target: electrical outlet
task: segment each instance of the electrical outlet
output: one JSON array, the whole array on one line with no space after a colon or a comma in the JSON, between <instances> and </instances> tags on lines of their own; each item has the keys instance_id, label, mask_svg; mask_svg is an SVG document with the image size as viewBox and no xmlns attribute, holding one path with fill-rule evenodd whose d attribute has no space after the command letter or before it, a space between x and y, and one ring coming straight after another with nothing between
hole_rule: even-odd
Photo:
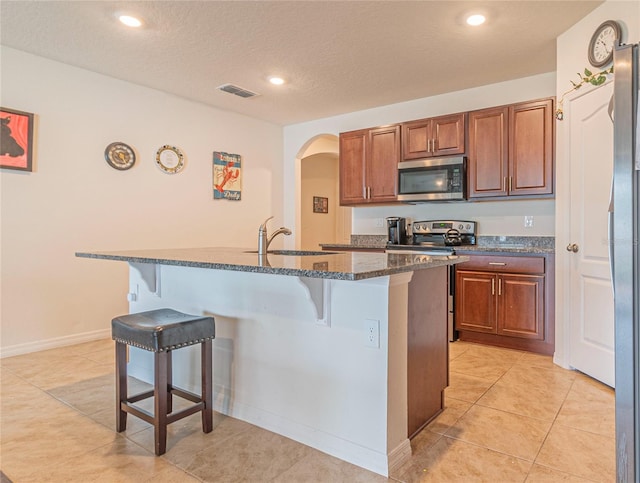
<instances>
[{"instance_id":1,"label":"electrical outlet","mask_svg":"<svg viewBox=\"0 0 640 483\"><path fill-rule=\"evenodd\" d=\"M378 348L380 347L380 325L378 320L365 319L364 323L365 329L365 337L366 335L365 344L367 347Z\"/></svg>"},{"instance_id":2,"label":"electrical outlet","mask_svg":"<svg viewBox=\"0 0 640 483\"><path fill-rule=\"evenodd\" d=\"M384 226L384 219L382 218L376 218L374 223L375 227L380 228Z\"/></svg>"},{"instance_id":3,"label":"electrical outlet","mask_svg":"<svg viewBox=\"0 0 640 483\"><path fill-rule=\"evenodd\" d=\"M532 216L525 216L524 219L524 227L527 228L532 228L534 225L534 217Z\"/></svg>"}]
</instances>

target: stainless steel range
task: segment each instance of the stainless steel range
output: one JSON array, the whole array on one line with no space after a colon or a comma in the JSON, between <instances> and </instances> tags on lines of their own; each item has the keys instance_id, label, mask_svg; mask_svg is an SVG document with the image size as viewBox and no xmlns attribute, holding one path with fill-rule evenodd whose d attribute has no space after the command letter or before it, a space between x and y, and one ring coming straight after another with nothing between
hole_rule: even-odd
<instances>
[{"instance_id":1,"label":"stainless steel range","mask_svg":"<svg viewBox=\"0 0 640 483\"><path fill-rule=\"evenodd\" d=\"M409 253L432 256L454 256L456 247L470 247L476 244L477 223L472 221L454 220L432 220L428 221L417 221L412 224L411 233L407 240L407 244L387 244L386 253ZM448 272L448 333L450 341L456 340L456 335L454 330L455 284L455 266L451 265Z\"/></svg>"},{"instance_id":2,"label":"stainless steel range","mask_svg":"<svg viewBox=\"0 0 640 483\"><path fill-rule=\"evenodd\" d=\"M476 237L477 223L472 221L456 220L430 220L428 221L417 221L412 224L410 235L406 244L388 244L386 249L390 252L405 251L423 253L423 254L432 252L437 255L450 255L455 254L455 248L459 246L471 246L476 244Z\"/></svg>"}]
</instances>

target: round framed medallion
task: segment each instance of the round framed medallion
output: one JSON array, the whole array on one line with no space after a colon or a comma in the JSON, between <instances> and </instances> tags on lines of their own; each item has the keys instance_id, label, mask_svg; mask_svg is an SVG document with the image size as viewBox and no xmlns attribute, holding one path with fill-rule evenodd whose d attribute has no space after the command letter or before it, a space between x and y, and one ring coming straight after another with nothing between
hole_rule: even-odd
<instances>
[{"instance_id":1,"label":"round framed medallion","mask_svg":"<svg viewBox=\"0 0 640 483\"><path fill-rule=\"evenodd\" d=\"M156 162L159 168L165 172L171 174L175 174L184 168L184 154L176 147L168 145L165 145L158 149L156 156Z\"/></svg>"},{"instance_id":2,"label":"round framed medallion","mask_svg":"<svg viewBox=\"0 0 640 483\"><path fill-rule=\"evenodd\" d=\"M121 142L113 142L106 147L104 152L107 163L114 168L120 170L125 170L129 169L134 165L136 158L135 152L133 150L129 145Z\"/></svg>"},{"instance_id":3,"label":"round framed medallion","mask_svg":"<svg viewBox=\"0 0 640 483\"><path fill-rule=\"evenodd\" d=\"M613 20L607 20L596 29L593 34L588 47L588 59L591 65L595 67L602 67L610 63L613 58L613 51L618 40L619 42L621 35L621 29L619 23Z\"/></svg>"}]
</instances>

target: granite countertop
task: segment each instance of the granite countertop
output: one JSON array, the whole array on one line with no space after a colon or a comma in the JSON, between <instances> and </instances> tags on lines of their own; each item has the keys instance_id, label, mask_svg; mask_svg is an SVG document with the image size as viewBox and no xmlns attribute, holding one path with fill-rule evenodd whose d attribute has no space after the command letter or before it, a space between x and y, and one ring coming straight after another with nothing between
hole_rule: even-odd
<instances>
[{"instance_id":1,"label":"granite countertop","mask_svg":"<svg viewBox=\"0 0 640 483\"><path fill-rule=\"evenodd\" d=\"M473 252L492 252L534 254L555 254L555 237L536 237L514 236L477 236L477 246L456 247L456 252L462 253Z\"/></svg>"},{"instance_id":2,"label":"granite countertop","mask_svg":"<svg viewBox=\"0 0 640 483\"><path fill-rule=\"evenodd\" d=\"M555 237L496 236L477 236L477 245L454 247L456 252L464 254L475 252L515 253L530 254L555 254ZM350 244L321 244L320 247L328 249L384 249L386 246L386 237L383 235L352 235Z\"/></svg>"},{"instance_id":3,"label":"granite countertop","mask_svg":"<svg viewBox=\"0 0 640 483\"><path fill-rule=\"evenodd\" d=\"M255 252L249 252L240 248L179 248L177 249L158 249L88 252L76 252L77 257L141 263L146 263L225 270L343 280L359 280L459 263L470 260L465 256L429 256L417 254L395 254L344 252L335 253L327 252L301 252L282 250L275 250L263 258Z\"/></svg>"}]
</instances>

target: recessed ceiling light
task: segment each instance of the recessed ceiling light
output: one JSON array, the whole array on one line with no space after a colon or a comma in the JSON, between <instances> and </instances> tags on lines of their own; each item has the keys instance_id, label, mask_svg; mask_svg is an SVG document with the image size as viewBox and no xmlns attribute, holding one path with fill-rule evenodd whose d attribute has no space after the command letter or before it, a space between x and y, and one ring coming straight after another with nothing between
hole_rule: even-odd
<instances>
[{"instance_id":1,"label":"recessed ceiling light","mask_svg":"<svg viewBox=\"0 0 640 483\"><path fill-rule=\"evenodd\" d=\"M484 16L479 14L476 14L469 16L466 21L469 25L473 26L477 26L483 24L486 20Z\"/></svg>"},{"instance_id":2,"label":"recessed ceiling light","mask_svg":"<svg viewBox=\"0 0 640 483\"><path fill-rule=\"evenodd\" d=\"M126 15L123 15L119 16L119 21L125 25L131 27L139 27L143 24L142 23L138 18L131 16Z\"/></svg>"},{"instance_id":3,"label":"recessed ceiling light","mask_svg":"<svg viewBox=\"0 0 640 483\"><path fill-rule=\"evenodd\" d=\"M285 81L283 78L275 76L273 76L269 78L270 83L274 84L275 85L282 85L286 82Z\"/></svg>"}]
</instances>

